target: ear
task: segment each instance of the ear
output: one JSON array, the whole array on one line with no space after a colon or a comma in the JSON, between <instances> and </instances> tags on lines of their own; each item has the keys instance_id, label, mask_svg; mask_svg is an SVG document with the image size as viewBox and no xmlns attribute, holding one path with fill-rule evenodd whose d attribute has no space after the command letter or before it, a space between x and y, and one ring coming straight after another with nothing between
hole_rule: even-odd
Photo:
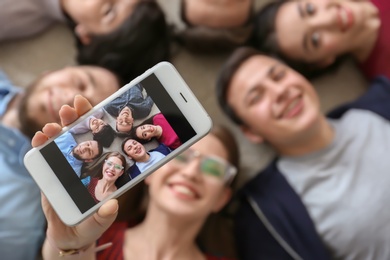
<instances>
[{"instance_id":1,"label":"ear","mask_svg":"<svg viewBox=\"0 0 390 260\"><path fill-rule=\"evenodd\" d=\"M259 144L264 142L264 138L247 126L240 126L241 130L248 140L254 143Z\"/></svg>"},{"instance_id":2,"label":"ear","mask_svg":"<svg viewBox=\"0 0 390 260\"><path fill-rule=\"evenodd\" d=\"M219 200L216 203L212 211L214 213L215 213L221 210L227 203L230 199L232 195L232 190L229 188L224 188L222 192L221 193Z\"/></svg>"},{"instance_id":3,"label":"ear","mask_svg":"<svg viewBox=\"0 0 390 260\"><path fill-rule=\"evenodd\" d=\"M75 33L80 40L83 45L89 45L91 42L91 37L86 27L78 23L75 28Z\"/></svg>"}]
</instances>

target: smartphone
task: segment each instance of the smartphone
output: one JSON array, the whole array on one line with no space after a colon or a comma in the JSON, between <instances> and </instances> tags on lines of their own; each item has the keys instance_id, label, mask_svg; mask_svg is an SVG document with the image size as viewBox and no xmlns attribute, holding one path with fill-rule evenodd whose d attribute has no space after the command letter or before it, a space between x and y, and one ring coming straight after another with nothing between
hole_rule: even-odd
<instances>
[{"instance_id":1,"label":"smartphone","mask_svg":"<svg viewBox=\"0 0 390 260\"><path fill-rule=\"evenodd\" d=\"M161 62L118 90L72 124L63 128L59 135L50 139L44 144L29 151L24 158L25 166L60 218L64 223L70 226L76 225L95 212L105 201L119 196L133 187L164 164L203 137L209 132L212 126L212 120L173 65L167 62ZM135 137L137 127L149 125L142 122L147 122L151 125L160 126L163 137L147 139L143 140ZM102 128L110 128L106 132Z\"/></svg>"}]
</instances>

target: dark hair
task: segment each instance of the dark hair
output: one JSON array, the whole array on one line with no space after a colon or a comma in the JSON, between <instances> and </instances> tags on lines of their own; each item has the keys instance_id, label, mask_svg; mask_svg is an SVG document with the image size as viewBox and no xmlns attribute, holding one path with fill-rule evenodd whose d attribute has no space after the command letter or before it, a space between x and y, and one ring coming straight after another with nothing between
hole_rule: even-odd
<instances>
[{"instance_id":1,"label":"dark hair","mask_svg":"<svg viewBox=\"0 0 390 260\"><path fill-rule=\"evenodd\" d=\"M204 26L193 25L188 20L186 16L186 5L185 0L181 0L180 16L182 20L186 25L185 29L175 32L175 40L180 44L184 46L189 50L193 52L203 52L208 53L213 52L225 52L230 51L235 48L246 44L250 38L253 28L253 8L250 9L247 21L242 26L231 28L211 28Z\"/></svg>"},{"instance_id":2,"label":"dark hair","mask_svg":"<svg viewBox=\"0 0 390 260\"><path fill-rule=\"evenodd\" d=\"M258 49L266 54L282 60L290 67L300 73L307 78L310 79L314 78L334 70L344 61L347 55L342 55L337 58L334 63L325 68L323 67L319 67L317 63L309 63L304 61L291 59L282 53L276 36L275 25L277 14L281 6L287 2L286 0L276 0L278 1L273 1L266 5L255 14L254 19L254 27L250 43L254 47Z\"/></svg>"},{"instance_id":3,"label":"dark hair","mask_svg":"<svg viewBox=\"0 0 390 260\"><path fill-rule=\"evenodd\" d=\"M125 144L128 140L132 139L134 138L128 137L124 139L121 145L121 148L124 154L126 154L129 158L134 159L130 157L126 152L124 148Z\"/></svg>"},{"instance_id":4,"label":"dark hair","mask_svg":"<svg viewBox=\"0 0 390 260\"><path fill-rule=\"evenodd\" d=\"M263 55L259 51L253 48L247 47L241 47L234 51L233 53L224 64L221 69L217 80L216 89L216 94L218 102L220 106L227 116L234 122L239 125L243 125L244 123L236 114L229 104L228 104L226 95L231 83L233 77L236 72L239 68L246 60L255 55Z\"/></svg>"},{"instance_id":5,"label":"dark hair","mask_svg":"<svg viewBox=\"0 0 390 260\"><path fill-rule=\"evenodd\" d=\"M96 64L114 71L127 83L157 63L170 58L170 31L166 23L164 14L159 5L153 0L147 1L140 1L134 9L133 13L113 32L103 35L92 35L92 39L89 45L83 45L77 37L77 61L81 64ZM74 22L70 22L70 27L75 26Z\"/></svg>"},{"instance_id":6,"label":"dark hair","mask_svg":"<svg viewBox=\"0 0 390 260\"><path fill-rule=\"evenodd\" d=\"M126 160L124 156L121 153L117 152L109 152L105 153L100 157L96 160L90 163L83 163L81 171L80 179L83 179L89 176L91 177L102 178L102 173L103 165L105 162L105 160L111 157L115 157L119 158L122 162L122 166L123 166L125 170L126 166Z\"/></svg>"},{"instance_id":7,"label":"dark hair","mask_svg":"<svg viewBox=\"0 0 390 260\"><path fill-rule=\"evenodd\" d=\"M90 159L95 159L100 156L101 156L101 155L103 151L103 147L100 143L96 141L97 143L98 148L98 152L96 156L93 158ZM78 154L74 153L73 152L73 151L77 146L73 148L72 153L73 157L74 157L78 160L83 161L85 160L81 158Z\"/></svg>"},{"instance_id":8,"label":"dark hair","mask_svg":"<svg viewBox=\"0 0 390 260\"><path fill-rule=\"evenodd\" d=\"M114 129L108 124L105 124L99 132L93 134L93 140L95 140L99 142L103 147L109 147L112 143L116 136L116 133Z\"/></svg>"}]
</instances>

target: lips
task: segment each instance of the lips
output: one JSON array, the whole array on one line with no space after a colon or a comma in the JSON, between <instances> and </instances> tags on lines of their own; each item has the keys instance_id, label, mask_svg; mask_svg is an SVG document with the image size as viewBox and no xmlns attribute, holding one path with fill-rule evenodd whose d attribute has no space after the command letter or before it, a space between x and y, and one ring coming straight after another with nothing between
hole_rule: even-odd
<instances>
[{"instance_id":1,"label":"lips","mask_svg":"<svg viewBox=\"0 0 390 260\"><path fill-rule=\"evenodd\" d=\"M280 116L280 118L292 118L296 116L302 111L303 107L303 101L301 96L299 96L297 97L292 99L287 103Z\"/></svg>"},{"instance_id":2,"label":"lips","mask_svg":"<svg viewBox=\"0 0 390 260\"><path fill-rule=\"evenodd\" d=\"M340 7L339 9L338 16L339 23L342 31L344 32L348 30L353 26L354 22L354 16L352 12L349 8L344 7Z\"/></svg>"},{"instance_id":3,"label":"lips","mask_svg":"<svg viewBox=\"0 0 390 260\"><path fill-rule=\"evenodd\" d=\"M198 192L192 187L189 185L182 183L172 183L169 185L173 192L181 198L186 199L198 199L200 196Z\"/></svg>"},{"instance_id":4,"label":"lips","mask_svg":"<svg viewBox=\"0 0 390 260\"><path fill-rule=\"evenodd\" d=\"M112 172L107 170L106 172L105 172L108 177L115 177L115 174Z\"/></svg>"}]
</instances>

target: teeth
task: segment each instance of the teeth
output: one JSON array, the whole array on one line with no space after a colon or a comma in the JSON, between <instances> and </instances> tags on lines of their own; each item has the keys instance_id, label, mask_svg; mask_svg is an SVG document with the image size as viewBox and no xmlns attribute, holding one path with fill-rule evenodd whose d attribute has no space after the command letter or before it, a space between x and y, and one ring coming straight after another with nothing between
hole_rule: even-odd
<instances>
[{"instance_id":1,"label":"teeth","mask_svg":"<svg viewBox=\"0 0 390 260\"><path fill-rule=\"evenodd\" d=\"M285 114L289 112L291 109L295 107L298 102L298 100L296 99L292 102L291 102L285 111Z\"/></svg>"},{"instance_id":2,"label":"teeth","mask_svg":"<svg viewBox=\"0 0 390 260\"><path fill-rule=\"evenodd\" d=\"M174 188L175 191L179 193L193 197L195 197L195 195L188 187L180 185L175 185Z\"/></svg>"}]
</instances>

